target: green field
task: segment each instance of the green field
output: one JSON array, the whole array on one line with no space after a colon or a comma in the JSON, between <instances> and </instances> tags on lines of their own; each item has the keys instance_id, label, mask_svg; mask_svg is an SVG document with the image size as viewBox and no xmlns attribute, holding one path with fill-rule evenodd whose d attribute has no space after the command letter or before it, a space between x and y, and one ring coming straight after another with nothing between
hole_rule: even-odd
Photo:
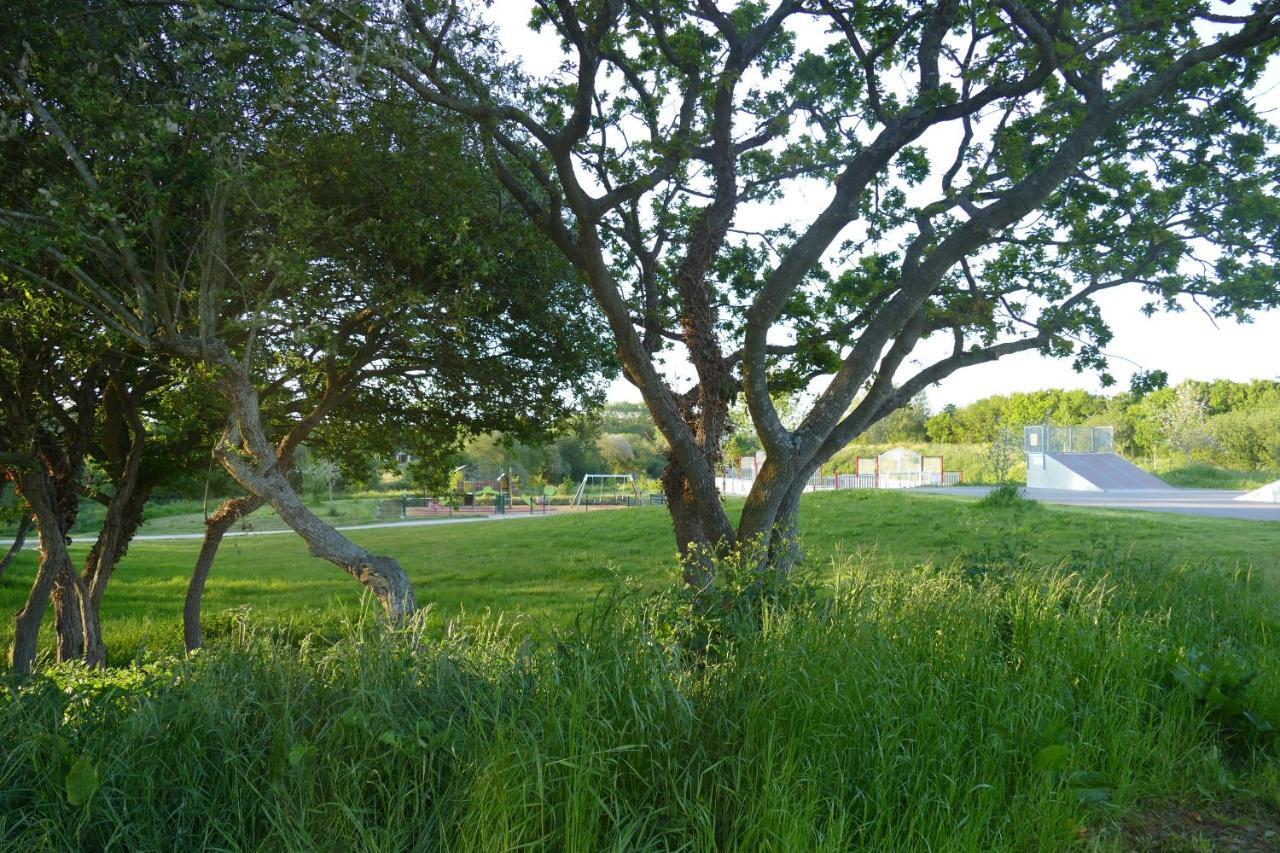
<instances>
[{"instance_id":1,"label":"green field","mask_svg":"<svg viewBox=\"0 0 1280 853\"><path fill-rule=\"evenodd\" d=\"M432 616L413 629L387 636L344 573L311 559L289 534L227 540L205 599L211 647L191 660L178 655L180 600L198 542L136 542L106 596L104 628L115 670L101 675L61 666L1 694L0 849L532 849L849 850L1272 849L1280 827L1280 779L1271 727L1280 716L1280 524L983 502L879 491L809 495L803 505L803 540L819 589L786 608L689 624L688 601L669 593L676 575L667 517L660 507L497 522L356 531L351 536L404 562ZM30 578L30 556L0 586L0 606L16 610ZM712 651L701 651L704 625L714 625Z\"/></svg>"},{"instance_id":2,"label":"green field","mask_svg":"<svg viewBox=\"0 0 1280 853\"><path fill-rule=\"evenodd\" d=\"M945 564L960 555L995 549L1003 553L1033 553L1037 561L1050 563L1083 551L1105 550L1166 563L1211 564L1228 568L1249 564L1268 577L1276 576L1280 562L1280 526L1253 522L1038 506L1026 514L986 510L951 498L879 492L844 492L805 496L801 533L810 564L825 575L841 557L872 552L877 563L901 569L922 562ZM592 512L555 517L350 531L355 542L400 559L415 584L420 604L430 604L436 625L447 618L492 613L524 620L531 630L565 625L619 577L631 578L653 589L678 577L666 511L659 506L632 510ZM332 622L359 604L360 588L336 567L309 557L301 541L288 533L257 537L226 538L206 590L205 613L215 635L246 607L261 620L295 623L303 631ZM187 579L199 547L198 540L136 541L113 579L104 604L104 631L113 662L127 662L147 653L180 650L180 615ZM20 607L34 567L34 554L28 552L0 583L0 610L10 614ZM362 501L340 502L344 522L365 523L375 520ZM148 524L149 532L171 532L173 516ZM0 643L7 645L12 635L11 620L0 621ZM73 552L82 556L90 538L84 535ZM258 522L254 529L279 529Z\"/></svg>"}]
</instances>

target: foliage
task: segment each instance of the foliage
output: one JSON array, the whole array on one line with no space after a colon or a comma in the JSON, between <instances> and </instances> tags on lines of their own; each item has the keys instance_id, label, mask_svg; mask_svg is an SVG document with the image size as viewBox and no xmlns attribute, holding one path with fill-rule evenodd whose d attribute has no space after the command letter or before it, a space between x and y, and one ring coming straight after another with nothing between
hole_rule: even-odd
<instances>
[{"instance_id":1,"label":"foliage","mask_svg":"<svg viewBox=\"0 0 1280 853\"><path fill-rule=\"evenodd\" d=\"M1095 421L1105 411L1106 399L1082 390L1049 389L1041 391L986 397L964 407L948 406L927 421L929 441L947 443L984 443L996 441L1004 429L1020 434L1023 427L1045 423L1057 425L1076 425Z\"/></svg>"},{"instance_id":2,"label":"foliage","mask_svg":"<svg viewBox=\"0 0 1280 853\"><path fill-rule=\"evenodd\" d=\"M352 482L368 480L370 457L383 464L400 448L409 447L432 472L464 436L491 428L531 436L601 398L610 358L593 333L596 319L569 265L548 250L540 233L502 198L482 156L456 127L393 96L363 97L345 79L317 73L319 67L276 18L209 4L103 4L88 12L32 0L10 10L20 23L5 41L3 167L0 231L5 269L26 290L53 293L145 353L148 363L176 356L205 364L188 375L210 380L209 341L218 340L239 356L254 379L272 440L304 421L312 444ZM219 386L205 385L204 398L216 397Z\"/></svg>"},{"instance_id":3,"label":"foliage","mask_svg":"<svg viewBox=\"0 0 1280 853\"><path fill-rule=\"evenodd\" d=\"M803 565L785 574L768 570L769 557L762 539L739 543L727 550L696 546L680 558L686 577L695 572L710 577L710 583L702 587L690 585L664 590L653 597L645 612L649 627L661 641L673 644L697 661L719 660L733 653L736 645L749 636L756 635L769 620L779 618L785 611L811 601L817 589L814 577ZM772 539L773 547L799 548L798 543L779 535Z\"/></svg>"},{"instance_id":4,"label":"foliage","mask_svg":"<svg viewBox=\"0 0 1280 853\"><path fill-rule=\"evenodd\" d=\"M1011 473L1017 464L1024 461L1022 443L1007 426L1002 426L988 447L986 455L987 466L994 477L997 486L1003 488L1008 484Z\"/></svg>"},{"instance_id":5,"label":"foliage","mask_svg":"<svg viewBox=\"0 0 1280 853\"><path fill-rule=\"evenodd\" d=\"M1012 483L1002 482L977 501L977 506L990 509L1027 509L1038 505L1036 501L1026 498L1022 488Z\"/></svg>"},{"instance_id":6,"label":"foliage","mask_svg":"<svg viewBox=\"0 0 1280 853\"><path fill-rule=\"evenodd\" d=\"M1172 450L1183 454L1188 463L1193 453L1208 446L1212 442L1207 426L1207 406L1197 389L1188 382L1177 387L1173 398L1157 417L1164 443Z\"/></svg>"},{"instance_id":7,"label":"foliage","mask_svg":"<svg viewBox=\"0 0 1280 853\"><path fill-rule=\"evenodd\" d=\"M1200 706L1209 721L1219 728L1224 738L1237 748L1247 748L1267 741L1275 736L1275 725L1250 705L1247 689L1259 674L1256 669L1250 668L1236 656L1210 656L1193 647L1165 650L1163 657L1166 670L1161 684L1170 689L1177 687L1187 692Z\"/></svg>"},{"instance_id":8,"label":"foliage","mask_svg":"<svg viewBox=\"0 0 1280 853\"><path fill-rule=\"evenodd\" d=\"M926 398L922 392L905 405L895 410L866 429L858 438L859 442L880 444L885 443L897 444L924 441L928 439L927 424L929 420L929 406Z\"/></svg>"},{"instance_id":9,"label":"foliage","mask_svg":"<svg viewBox=\"0 0 1280 853\"><path fill-rule=\"evenodd\" d=\"M1115 427L1118 450L1141 461L1165 451L1181 455L1184 463L1199 461L1244 471L1268 469L1277 465L1276 449L1280 448L1280 380L1238 382L1222 379L1209 381L1188 380L1173 388L1159 383L1107 397L1078 390L1052 390L985 397L963 407L948 406L927 421L930 442L984 443L997 436L1001 422L1014 429L1045 422L1057 425L1109 424Z\"/></svg>"}]
</instances>

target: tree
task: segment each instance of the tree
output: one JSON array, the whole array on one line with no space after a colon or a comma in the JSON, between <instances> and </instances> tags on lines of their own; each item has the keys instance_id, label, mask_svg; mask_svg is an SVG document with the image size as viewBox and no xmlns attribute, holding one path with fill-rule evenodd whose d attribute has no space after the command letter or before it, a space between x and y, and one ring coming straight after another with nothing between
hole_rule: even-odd
<instances>
[{"instance_id":1,"label":"tree","mask_svg":"<svg viewBox=\"0 0 1280 853\"><path fill-rule=\"evenodd\" d=\"M301 473L304 481L309 481L313 490L318 493L324 493L327 489L328 499L332 503L334 488L341 478L341 469L337 464L327 459L316 458L309 461Z\"/></svg>"},{"instance_id":2,"label":"tree","mask_svg":"<svg viewBox=\"0 0 1280 853\"><path fill-rule=\"evenodd\" d=\"M636 455L628 436L617 433L606 433L597 439L596 446L608 467L611 473L627 473L634 470Z\"/></svg>"},{"instance_id":3,"label":"tree","mask_svg":"<svg viewBox=\"0 0 1280 853\"><path fill-rule=\"evenodd\" d=\"M929 418L928 403L922 392L905 405L895 410L864 431L861 438L869 443L885 443L922 442L928 439L927 424Z\"/></svg>"},{"instance_id":4,"label":"tree","mask_svg":"<svg viewBox=\"0 0 1280 853\"><path fill-rule=\"evenodd\" d=\"M221 535L237 519L267 502L306 541L311 552L342 567L375 595L393 620L404 619L416 606L408 576L394 559L368 552L319 519L297 496L292 456L304 439L340 463L355 442L376 453L405 442L435 459L468 432L497 424L533 432L600 396L603 363L588 335L595 321L565 263L511 204L493 204L501 191L465 138L432 117L398 111L394 97L357 102L339 83L304 73L309 61L271 18L221 8L107 3L87 11L30 1L11 11L24 25L7 31L1 79L6 115L6 187L0 205L1 270L82 310L147 359L184 361L220 398L226 420L215 456L246 493L215 511L187 594L187 644L199 643L199 598Z\"/></svg>"},{"instance_id":5,"label":"tree","mask_svg":"<svg viewBox=\"0 0 1280 853\"><path fill-rule=\"evenodd\" d=\"M1002 486L1007 485L1012 470L1021 459L1023 449L1022 445L1008 427L1000 427L996 437L988 446L985 461L997 485Z\"/></svg>"},{"instance_id":6,"label":"tree","mask_svg":"<svg viewBox=\"0 0 1280 853\"><path fill-rule=\"evenodd\" d=\"M1184 0L1149 6L1103 3L947 2L929 10L902 3L850 6L818 0L779 0L775 3L649 2L536 3L532 24L561 45L564 70L550 79L534 79L507 60L476 7L462 2L383 6L318 4L291 10L300 24L342 51L354 74L373 91L396 81L430 110L446 110L473 124L498 178L531 219L580 271L607 321L625 376L638 388L671 449L663 484L681 551L700 543L723 547L793 528L800 494L811 472L864 430L956 370L1022 351L1074 357L1079 368L1103 368L1109 336L1094 299L1114 287L1144 288L1156 310L1188 294L1222 317L1276 305L1276 161L1266 150L1275 133L1246 97L1275 49L1280 26L1274 1L1229 13ZM767 457L735 528L717 498L714 474L732 403L741 393ZM811 216L770 223L763 208L799 181L823 181L828 195ZM824 374L831 377L798 425L783 424L772 398ZM675 387L658 369L658 355L678 345L697 375L691 387ZM950 352L901 375L921 340L951 339ZM803 49L797 42L800 25L822 33ZM1191 264L1205 244L1217 253L1205 267ZM699 586L714 582L708 563L690 579ZM772 560L783 569L795 552L782 546Z\"/></svg>"},{"instance_id":7,"label":"tree","mask_svg":"<svg viewBox=\"0 0 1280 853\"><path fill-rule=\"evenodd\" d=\"M1186 464L1190 464L1194 452L1208 446L1212 441L1207 424L1207 409L1202 393L1194 383L1188 381L1179 385L1169 403L1158 413L1157 417L1165 444L1173 451L1183 453Z\"/></svg>"},{"instance_id":8,"label":"tree","mask_svg":"<svg viewBox=\"0 0 1280 853\"><path fill-rule=\"evenodd\" d=\"M42 551L36 578L16 626L10 664L19 671L29 670L45 605L53 597L57 661L80 659L94 667L107 662L100 626L101 603L113 574L143 518L143 509L152 491L167 479L206 462L210 436L222 412L210 413L203 401L208 397L164 361L144 362L78 312L37 292L29 293L0 275L0 407L4 426L1 452L29 514L35 505L54 506L56 513L36 519ZM83 498L103 504L102 523L78 574L63 556Z\"/></svg>"}]
</instances>

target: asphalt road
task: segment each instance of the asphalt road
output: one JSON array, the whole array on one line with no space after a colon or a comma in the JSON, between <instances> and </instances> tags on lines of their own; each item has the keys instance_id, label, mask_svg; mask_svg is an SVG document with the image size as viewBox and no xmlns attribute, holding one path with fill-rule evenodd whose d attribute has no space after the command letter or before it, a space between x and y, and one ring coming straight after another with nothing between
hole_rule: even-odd
<instances>
[{"instance_id":1,"label":"asphalt road","mask_svg":"<svg viewBox=\"0 0 1280 853\"><path fill-rule=\"evenodd\" d=\"M1176 489L1091 492L1026 488L1024 492L1026 497L1046 503L1074 506L1173 513L1264 521L1280 521L1280 504L1241 502L1233 499L1244 493L1239 491L1200 489ZM979 498L991 491L991 487L975 486L955 486L951 487L924 487L914 490L919 492Z\"/></svg>"}]
</instances>

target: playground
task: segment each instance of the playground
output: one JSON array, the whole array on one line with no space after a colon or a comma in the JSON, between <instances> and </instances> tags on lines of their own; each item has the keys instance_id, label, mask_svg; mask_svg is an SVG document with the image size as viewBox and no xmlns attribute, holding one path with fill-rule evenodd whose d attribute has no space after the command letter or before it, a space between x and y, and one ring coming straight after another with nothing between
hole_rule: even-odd
<instances>
[{"instance_id":1,"label":"playground","mask_svg":"<svg viewBox=\"0 0 1280 853\"><path fill-rule=\"evenodd\" d=\"M648 504L663 504L666 500L659 494L642 495L634 475L593 473L584 476L571 496L559 494L555 487L546 487L541 492L523 493L509 473L493 481L477 481L459 480L455 490L443 495L404 495L379 501L377 515L386 519L438 520L527 515L545 515L596 510L633 508Z\"/></svg>"}]
</instances>

